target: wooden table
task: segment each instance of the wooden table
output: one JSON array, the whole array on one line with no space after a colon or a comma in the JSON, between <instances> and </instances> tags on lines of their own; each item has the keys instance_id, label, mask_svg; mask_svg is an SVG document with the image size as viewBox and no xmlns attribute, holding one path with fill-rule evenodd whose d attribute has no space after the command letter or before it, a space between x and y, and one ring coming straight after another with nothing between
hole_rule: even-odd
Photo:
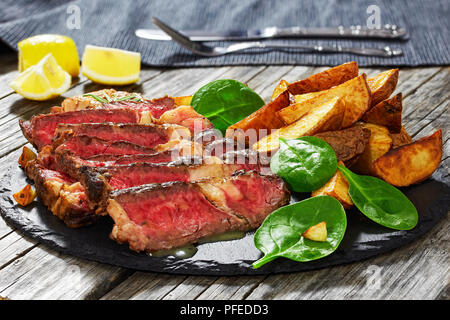
<instances>
[{"instance_id":1,"label":"wooden table","mask_svg":"<svg viewBox=\"0 0 450 320\"><path fill-rule=\"evenodd\" d=\"M450 263L449 258L450 238L449 234L450 220L448 216L430 232L413 243L389 253L367 260L347 265L309 272L264 276L209 277L203 276L186 276L139 272L84 260L58 253L26 237L0 219L0 296L16 299L344 299L450 299ZM147 68L141 71L141 81L123 89L140 92L149 97L158 97L164 95L190 95L203 85L213 80L221 78L232 78L246 83L267 101L280 78L292 82L327 68L298 66L240 66L236 67L181 69L159 69ZM402 92L404 99L404 123L408 132L415 138L427 135L439 127L444 129L444 151L443 162L448 171L450 158L449 125L450 67L428 67L426 68L401 69L397 92ZM16 159L11 156L11 152L23 146L26 142L19 129L18 121L38 113L48 112L49 107L60 103L62 98L47 102L36 102L25 100L7 85L17 74L17 60L15 54L2 54L0 61L0 169ZM63 96L72 96L102 88L81 76ZM361 69L370 76L384 69Z\"/></svg>"}]
</instances>

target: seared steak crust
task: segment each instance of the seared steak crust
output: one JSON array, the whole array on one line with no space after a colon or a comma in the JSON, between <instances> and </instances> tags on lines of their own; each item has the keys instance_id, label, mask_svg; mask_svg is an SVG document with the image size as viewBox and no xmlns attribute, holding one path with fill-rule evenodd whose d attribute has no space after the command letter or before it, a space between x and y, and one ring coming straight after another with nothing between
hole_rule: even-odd
<instances>
[{"instance_id":1,"label":"seared steak crust","mask_svg":"<svg viewBox=\"0 0 450 320\"><path fill-rule=\"evenodd\" d=\"M25 170L28 177L34 181L37 193L43 204L47 206L51 212L65 223L68 227L75 228L89 225L98 220L99 216L89 209L86 195L83 188L80 183L64 174L63 173L45 168L36 161L30 161L27 165Z\"/></svg>"},{"instance_id":2,"label":"seared steak crust","mask_svg":"<svg viewBox=\"0 0 450 320\"><path fill-rule=\"evenodd\" d=\"M112 192L107 209L115 224L110 237L121 243L128 242L132 250L150 252L163 249L169 249L191 243L197 242L199 238L234 230L247 231L259 226L267 215L279 207L289 203L289 194L283 181L278 176L263 176L252 172L225 178L212 178L208 180L194 183L178 182L140 186ZM241 205L236 204L241 201Z\"/></svg>"}]
</instances>

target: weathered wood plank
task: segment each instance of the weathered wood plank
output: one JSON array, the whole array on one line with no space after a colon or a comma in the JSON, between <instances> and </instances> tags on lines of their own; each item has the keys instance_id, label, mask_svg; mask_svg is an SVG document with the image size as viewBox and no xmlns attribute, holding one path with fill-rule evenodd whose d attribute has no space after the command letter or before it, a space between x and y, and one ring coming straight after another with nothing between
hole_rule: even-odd
<instances>
[{"instance_id":1,"label":"weathered wood plank","mask_svg":"<svg viewBox=\"0 0 450 320\"><path fill-rule=\"evenodd\" d=\"M74 299L97 298L112 287L116 285L119 280L122 279L127 271L121 268L91 262L56 253L56 252L39 246L34 248L24 256L9 264L0 271L0 295L8 297L15 300L20 299ZM101 287L103 292L97 292Z\"/></svg>"},{"instance_id":2,"label":"weathered wood plank","mask_svg":"<svg viewBox=\"0 0 450 320\"><path fill-rule=\"evenodd\" d=\"M16 259L22 256L36 246L37 242L28 239L24 237L22 233L18 232L11 232L0 240L0 270L7 265Z\"/></svg>"},{"instance_id":3,"label":"weathered wood plank","mask_svg":"<svg viewBox=\"0 0 450 320\"><path fill-rule=\"evenodd\" d=\"M244 276L240 277L221 277L216 281L196 299L201 300L220 299L231 300L240 300L245 299L248 294L266 278L265 276Z\"/></svg>"},{"instance_id":4,"label":"weathered wood plank","mask_svg":"<svg viewBox=\"0 0 450 320\"><path fill-rule=\"evenodd\" d=\"M148 299L146 300L155 299L160 299L167 295L171 290L182 282L187 277L185 276L149 273L136 272L126 280L113 289L100 299L105 300L119 300L130 299L137 300Z\"/></svg>"}]
</instances>

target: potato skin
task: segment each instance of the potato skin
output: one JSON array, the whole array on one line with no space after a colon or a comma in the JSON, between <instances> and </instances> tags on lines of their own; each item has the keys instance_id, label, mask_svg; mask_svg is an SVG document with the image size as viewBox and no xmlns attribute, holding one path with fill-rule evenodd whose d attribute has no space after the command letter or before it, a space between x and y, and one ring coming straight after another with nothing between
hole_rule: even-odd
<instances>
[{"instance_id":1,"label":"potato skin","mask_svg":"<svg viewBox=\"0 0 450 320\"><path fill-rule=\"evenodd\" d=\"M261 133L260 129L268 129L266 133L269 133L270 129L276 129L280 128L284 126L284 122L279 118L276 112L288 106L290 102L289 94L288 90L281 93L273 100L245 118L229 127L226 132L226 137L230 138L233 137L233 134L239 134L234 130L241 130L244 132L249 129L253 129L256 130L258 140L264 137Z\"/></svg>"},{"instance_id":2,"label":"potato skin","mask_svg":"<svg viewBox=\"0 0 450 320\"><path fill-rule=\"evenodd\" d=\"M365 113L361 120L365 122L384 126L388 128L391 133L400 133L402 126L401 122L402 120L402 94L400 93L389 99L384 100L374 106Z\"/></svg>"},{"instance_id":3,"label":"potato skin","mask_svg":"<svg viewBox=\"0 0 450 320\"><path fill-rule=\"evenodd\" d=\"M353 61L329 69L313 75L303 80L297 81L293 83L289 84L288 89L291 94L296 95L312 92L326 90L334 86L336 86L358 76L358 67L357 62Z\"/></svg>"},{"instance_id":4,"label":"potato skin","mask_svg":"<svg viewBox=\"0 0 450 320\"><path fill-rule=\"evenodd\" d=\"M390 97L390 96L394 91L396 87L398 80L399 73L399 69L392 69L387 71L386 71L379 74L374 77L368 78L367 81L372 94L371 106L375 106L382 101Z\"/></svg>"},{"instance_id":5,"label":"potato skin","mask_svg":"<svg viewBox=\"0 0 450 320\"><path fill-rule=\"evenodd\" d=\"M402 125L400 132L398 133L390 133L390 135L392 139L392 148L394 149L404 145L412 143L412 139L410 135L406 132L405 128Z\"/></svg>"},{"instance_id":6,"label":"potato skin","mask_svg":"<svg viewBox=\"0 0 450 320\"><path fill-rule=\"evenodd\" d=\"M440 129L431 135L420 139L414 142L389 151L389 152L375 160L373 164L375 175L395 186L408 186L426 180L439 166L442 155L442 131Z\"/></svg>"}]
</instances>

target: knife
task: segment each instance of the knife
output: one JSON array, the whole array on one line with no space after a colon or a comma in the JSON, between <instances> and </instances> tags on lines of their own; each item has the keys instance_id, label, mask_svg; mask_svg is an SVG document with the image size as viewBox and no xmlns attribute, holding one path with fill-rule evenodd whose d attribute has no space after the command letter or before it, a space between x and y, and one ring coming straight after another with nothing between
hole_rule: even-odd
<instances>
[{"instance_id":1,"label":"knife","mask_svg":"<svg viewBox=\"0 0 450 320\"><path fill-rule=\"evenodd\" d=\"M390 39L402 39L406 37L407 33L406 29L398 27L394 25L386 25L382 28L378 29L371 29L359 26L343 27L344 26L323 28L308 28L294 27L286 28L270 27L262 29L252 30L209 31L195 30L185 30L179 31L184 35L189 37L191 41L217 41L252 40L289 37L290 38L308 38L317 37L340 38L367 38ZM171 40L171 38L161 30L157 29L137 29L135 32L136 36L140 38L154 40Z\"/></svg>"}]
</instances>

